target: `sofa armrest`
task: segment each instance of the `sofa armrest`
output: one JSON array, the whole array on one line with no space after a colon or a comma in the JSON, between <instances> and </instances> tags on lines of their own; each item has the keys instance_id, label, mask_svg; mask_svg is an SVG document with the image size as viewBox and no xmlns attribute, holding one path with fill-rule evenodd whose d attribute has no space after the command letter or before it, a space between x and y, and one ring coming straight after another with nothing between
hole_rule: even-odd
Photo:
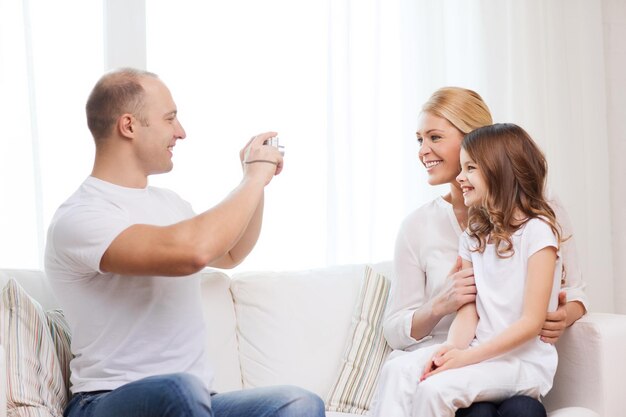
<instances>
[{"instance_id":1,"label":"sofa armrest","mask_svg":"<svg viewBox=\"0 0 626 417\"><path fill-rule=\"evenodd\" d=\"M623 357L623 350L626 345L626 315L603 313L588 313L568 329L561 337L557 343L559 362L553 388L544 401L548 411L559 408L577 406L592 409L603 417L613 417L626 416L626 409L623 405L623 377L626 373L626 362Z\"/></svg>"},{"instance_id":2,"label":"sofa armrest","mask_svg":"<svg viewBox=\"0 0 626 417\"><path fill-rule=\"evenodd\" d=\"M0 345L0 417L6 417L7 410L6 397L6 370L5 357L5 353L4 349L2 345Z\"/></svg>"}]
</instances>

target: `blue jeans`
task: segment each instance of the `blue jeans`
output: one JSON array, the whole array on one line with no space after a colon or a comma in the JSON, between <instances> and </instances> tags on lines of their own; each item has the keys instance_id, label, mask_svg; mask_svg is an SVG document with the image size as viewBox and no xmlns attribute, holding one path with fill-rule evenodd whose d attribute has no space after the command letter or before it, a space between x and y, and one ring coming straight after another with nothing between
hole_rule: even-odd
<instances>
[{"instance_id":1,"label":"blue jeans","mask_svg":"<svg viewBox=\"0 0 626 417\"><path fill-rule=\"evenodd\" d=\"M536 399L526 396L519 395L508 399L499 404L484 402L473 403L469 408L459 409L456 413L456 417L546 417L546 411L543 405Z\"/></svg>"},{"instance_id":2,"label":"blue jeans","mask_svg":"<svg viewBox=\"0 0 626 417\"><path fill-rule=\"evenodd\" d=\"M201 381L197 378L187 374L179 373L149 377L124 385L112 391L106 391L79 393L73 396L64 413L64 417L249 417L324 417L324 403L318 396L300 388L289 386L258 388L212 395L208 393Z\"/></svg>"}]
</instances>

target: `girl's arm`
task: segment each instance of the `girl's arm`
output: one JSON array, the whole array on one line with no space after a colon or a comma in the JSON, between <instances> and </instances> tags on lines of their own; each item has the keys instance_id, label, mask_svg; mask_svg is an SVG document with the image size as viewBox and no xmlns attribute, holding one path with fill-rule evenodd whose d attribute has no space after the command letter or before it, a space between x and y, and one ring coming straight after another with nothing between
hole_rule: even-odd
<instances>
[{"instance_id":1,"label":"girl's arm","mask_svg":"<svg viewBox=\"0 0 626 417\"><path fill-rule=\"evenodd\" d=\"M438 358L444 355L452 349L458 349L460 350L467 349L475 336L479 317L477 311L475 301L462 306L458 311L450 327L447 340L442 346L430 359L426 364L421 380L425 379L429 373L438 367ZM472 268L472 262L463 259L461 269Z\"/></svg>"},{"instance_id":2,"label":"girl's arm","mask_svg":"<svg viewBox=\"0 0 626 417\"><path fill-rule=\"evenodd\" d=\"M472 302L464 305L459 309L450 327L446 344L457 349L466 349L475 337L478 320L478 315L475 302ZM472 268L472 263L464 259L462 261L462 269Z\"/></svg>"},{"instance_id":3,"label":"girl's arm","mask_svg":"<svg viewBox=\"0 0 626 417\"><path fill-rule=\"evenodd\" d=\"M528 261L528 274L525 287L523 310L520 318L501 333L485 343L466 350L453 349L434 359L434 369L423 376L425 378L446 369L456 368L483 361L501 355L514 349L537 336L544 323L552 289L554 270L557 256L555 247L547 246L531 255Z\"/></svg>"}]
</instances>

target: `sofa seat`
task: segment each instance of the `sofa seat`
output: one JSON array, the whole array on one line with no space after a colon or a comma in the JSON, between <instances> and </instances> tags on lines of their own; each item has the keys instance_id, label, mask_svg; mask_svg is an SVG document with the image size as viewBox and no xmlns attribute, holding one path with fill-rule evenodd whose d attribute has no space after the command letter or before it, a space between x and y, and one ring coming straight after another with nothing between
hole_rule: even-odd
<instances>
[{"instance_id":1,"label":"sofa seat","mask_svg":"<svg viewBox=\"0 0 626 417\"><path fill-rule=\"evenodd\" d=\"M339 376L344 355L353 335L354 311L361 294L365 265L344 265L325 268L296 271L265 271L237 273L230 276L221 271L207 269L201 273L204 312L209 332L208 349L215 371L214 389L222 392L278 384L293 384L310 390L327 399ZM621 377L626 374L626 365L621 352L626 344L626 315L602 313L589 313L570 328L558 342L559 364L553 389L544 401L550 417L626 417L625 408L621 406L622 394ZM24 289L46 309L59 307L42 272L29 270L0 270L0 285L4 286L10 278L16 279ZM372 266L377 271L391 278L391 261ZM0 393L0 417L6 417L5 386ZM328 417L353 416L360 414L329 411ZM4 355L0 355L0 372L4 375Z\"/></svg>"}]
</instances>

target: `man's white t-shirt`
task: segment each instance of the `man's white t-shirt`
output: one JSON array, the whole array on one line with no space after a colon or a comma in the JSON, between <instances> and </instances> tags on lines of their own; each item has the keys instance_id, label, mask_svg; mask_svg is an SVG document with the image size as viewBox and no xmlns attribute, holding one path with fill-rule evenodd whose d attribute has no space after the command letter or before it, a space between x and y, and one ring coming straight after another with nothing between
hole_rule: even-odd
<instances>
[{"instance_id":1,"label":"man's white t-shirt","mask_svg":"<svg viewBox=\"0 0 626 417\"><path fill-rule=\"evenodd\" d=\"M205 349L207 338L200 296L200 283L198 274L182 277L142 276L125 276L99 271L101 258L111 243L122 231L135 224L170 225L195 216L191 206L172 191L149 186L143 189L125 188L89 176L75 193L57 210L49 228L45 256L45 272L67 318L72 334L71 389L73 393L115 389L127 383L149 376L183 372L198 376L210 391L213 376Z\"/></svg>"},{"instance_id":2,"label":"man's white t-shirt","mask_svg":"<svg viewBox=\"0 0 626 417\"><path fill-rule=\"evenodd\" d=\"M472 262L477 292L476 307L479 318L473 345L481 344L495 337L522 317L529 258L538 251L547 247L554 247L558 252L559 244L549 225L541 219L535 218L529 220L511 236L514 252L512 256L500 259L496 254L495 244L487 244L483 253L473 250L478 244L464 231L459 243L459 253L462 258ZM515 357L531 368L541 389L543 395L551 388L557 364L557 353L554 345L541 341L538 336L504 355ZM555 311L558 305L558 295L560 287L562 271L562 261L558 255L552 279L552 289L548 311Z\"/></svg>"}]
</instances>

